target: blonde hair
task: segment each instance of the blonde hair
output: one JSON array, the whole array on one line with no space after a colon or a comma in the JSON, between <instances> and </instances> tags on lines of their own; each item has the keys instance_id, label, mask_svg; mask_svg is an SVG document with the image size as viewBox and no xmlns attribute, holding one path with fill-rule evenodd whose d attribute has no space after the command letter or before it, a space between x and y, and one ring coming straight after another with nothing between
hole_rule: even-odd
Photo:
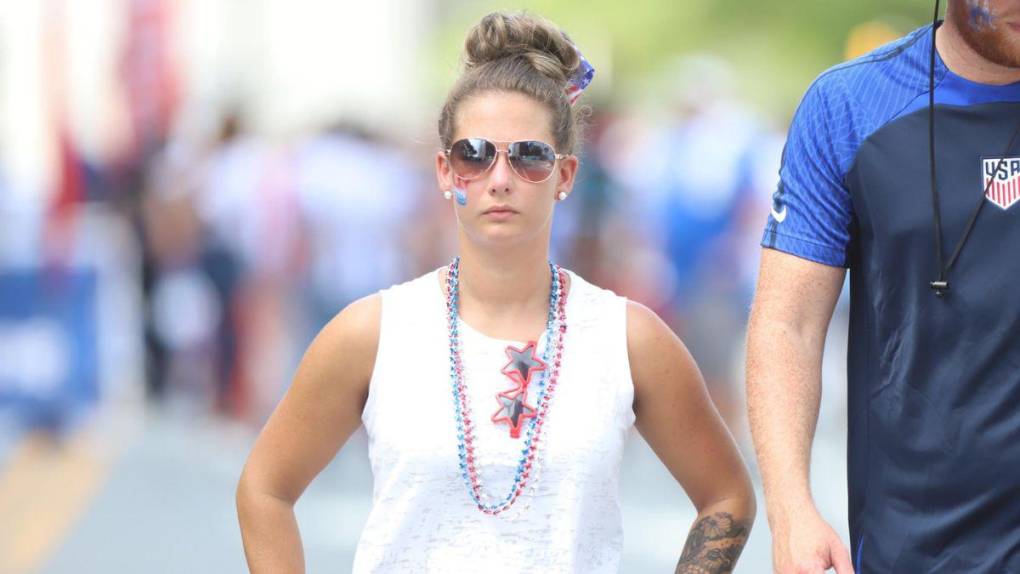
<instances>
[{"instance_id":1,"label":"blonde hair","mask_svg":"<svg viewBox=\"0 0 1020 574\"><path fill-rule=\"evenodd\" d=\"M438 125L440 138L444 148L451 147L457 109L463 101L477 94L488 91L508 91L524 94L543 104L551 112L553 143L559 153L573 153L580 136L580 120L578 110L572 106L566 92L568 81L580 65L580 57L567 35L553 24L543 18L522 12L495 12L487 15L470 30L465 41L463 59L463 72L450 91L440 114Z\"/></svg>"}]
</instances>

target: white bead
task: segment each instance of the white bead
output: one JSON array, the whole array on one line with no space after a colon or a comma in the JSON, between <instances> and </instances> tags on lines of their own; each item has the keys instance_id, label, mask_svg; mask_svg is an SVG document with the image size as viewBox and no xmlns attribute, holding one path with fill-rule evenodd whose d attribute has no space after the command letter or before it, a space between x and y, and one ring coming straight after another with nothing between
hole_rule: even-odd
<instances>
[{"instance_id":1,"label":"white bead","mask_svg":"<svg viewBox=\"0 0 1020 574\"><path fill-rule=\"evenodd\" d=\"M453 194L452 193L452 192L448 190L443 193L445 199L448 200L452 199Z\"/></svg>"},{"instance_id":2,"label":"white bead","mask_svg":"<svg viewBox=\"0 0 1020 574\"><path fill-rule=\"evenodd\" d=\"M565 192L561 191L558 195L559 200L562 201L566 199L568 194Z\"/></svg>"}]
</instances>

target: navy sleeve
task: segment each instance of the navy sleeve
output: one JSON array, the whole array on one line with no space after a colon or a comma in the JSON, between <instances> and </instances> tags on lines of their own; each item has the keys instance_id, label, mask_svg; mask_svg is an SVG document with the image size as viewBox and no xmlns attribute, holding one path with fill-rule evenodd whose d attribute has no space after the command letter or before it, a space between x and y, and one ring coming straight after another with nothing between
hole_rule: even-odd
<instances>
[{"instance_id":1,"label":"navy sleeve","mask_svg":"<svg viewBox=\"0 0 1020 574\"><path fill-rule=\"evenodd\" d=\"M844 184L846 170L857 150L849 97L844 85L830 73L820 77L806 93L794 117L783 153L778 190L774 193L772 207L761 246L775 249L826 265L847 267L847 253L853 216L850 195Z\"/></svg>"}]
</instances>

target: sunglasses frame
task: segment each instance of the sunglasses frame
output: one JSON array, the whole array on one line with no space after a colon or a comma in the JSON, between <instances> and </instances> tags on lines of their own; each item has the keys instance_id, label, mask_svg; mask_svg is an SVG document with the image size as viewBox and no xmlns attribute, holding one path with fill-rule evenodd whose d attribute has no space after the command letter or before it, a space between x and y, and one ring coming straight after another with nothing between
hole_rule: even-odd
<instances>
[{"instance_id":1,"label":"sunglasses frame","mask_svg":"<svg viewBox=\"0 0 1020 574\"><path fill-rule=\"evenodd\" d=\"M443 150L453 174L466 181L471 181L483 177L496 164L501 153L506 155L507 163L513 173L523 181L536 184L548 181L555 171L555 162L570 156L572 154L564 154L556 153L555 147L543 141L538 140L497 141L481 137L467 137L456 140L450 147ZM545 178L537 181L530 180L517 171L510 159L509 152L509 146L524 142L536 142L548 146L554 153L554 162L553 167ZM465 177L457 174L451 157L452 149L458 143L465 140L482 140L493 145L496 149L495 156L486 168L473 177Z\"/></svg>"}]
</instances>

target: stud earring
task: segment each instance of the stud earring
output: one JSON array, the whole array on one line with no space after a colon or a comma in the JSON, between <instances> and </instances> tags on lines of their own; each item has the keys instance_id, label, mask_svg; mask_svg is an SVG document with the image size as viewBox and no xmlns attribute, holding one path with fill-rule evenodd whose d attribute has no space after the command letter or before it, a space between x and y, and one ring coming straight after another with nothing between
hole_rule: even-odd
<instances>
[{"instance_id":1,"label":"stud earring","mask_svg":"<svg viewBox=\"0 0 1020 574\"><path fill-rule=\"evenodd\" d=\"M451 191L450 190L446 190L443 195L446 200L448 200L452 199L453 195Z\"/></svg>"},{"instance_id":2,"label":"stud earring","mask_svg":"<svg viewBox=\"0 0 1020 574\"><path fill-rule=\"evenodd\" d=\"M566 192L562 191L558 194L558 198L561 202L562 201L566 199L568 195Z\"/></svg>"}]
</instances>

